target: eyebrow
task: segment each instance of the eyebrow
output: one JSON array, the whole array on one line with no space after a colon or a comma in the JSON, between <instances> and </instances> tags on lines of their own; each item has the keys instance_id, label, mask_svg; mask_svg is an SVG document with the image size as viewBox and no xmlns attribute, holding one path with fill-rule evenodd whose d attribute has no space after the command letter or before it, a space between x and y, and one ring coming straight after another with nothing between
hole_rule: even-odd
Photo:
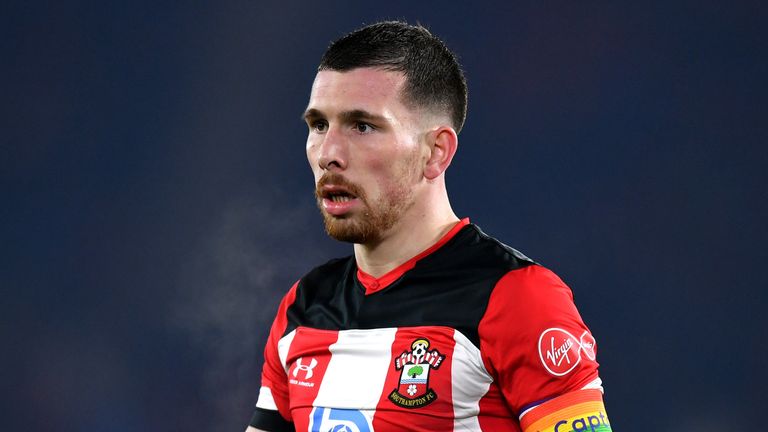
<instances>
[{"instance_id":1,"label":"eyebrow","mask_svg":"<svg viewBox=\"0 0 768 432\"><path fill-rule=\"evenodd\" d=\"M353 109L355 110L344 111L339 114L340 119L345 122L360 121L360 120L376 122L388 122L387 118L383 116L371 113L361 109ZM321 118L326 118L326 115L319 110L312 108L305 111L302 117L303 120L308 121Z\"/></svg>"}]
</instances>

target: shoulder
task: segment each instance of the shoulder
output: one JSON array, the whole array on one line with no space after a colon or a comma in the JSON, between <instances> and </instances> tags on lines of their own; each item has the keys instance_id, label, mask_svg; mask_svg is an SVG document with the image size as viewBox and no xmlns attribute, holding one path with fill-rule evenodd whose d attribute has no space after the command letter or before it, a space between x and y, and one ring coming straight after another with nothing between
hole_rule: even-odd
<instances>
[{"instance_id":1,"label":"shoulder","mask_svg":"<svg viewBox=\"0 0 768 432\"><path fill-rule=\"evenodd\" d=\"M472 224L468 224L448 243L435 255L434 260L439 261L441 266L449 266L470 269L474 272L479 271L483 273L487 272L497 278L509 271L532 265L536 263L521 252L505 244L496 238L486 234L479 226Z\"/></svg>"},{"instance_id":2,"label":"shoulder","mask_svg":"<svg viewBox=\"0 0 768 432\"><path fill-rule=\"evenodd\" d=\"M493 290L495 297L501 297L519 304L528 303L532 301L547 301L555 293L563 294L572 299L570 288L554 272L533 260L520 251L485 233L475 225L470 225L468 231L469 243L474 245L472 254L490 266L496 267L499 271L499 275Z\"/></svg>"},{"instance_id":3,"label":"shoulder","mask_svg":"<svg viewBox=\"0 0 768 432\"><path fill-rule=\"evenodd\" d=\"M355 281L355 271L356 267L354 257L334 259L313 269L300 279L295 286L293 300L286 310L288 321L286 333L300 326L331 330L340 330L348 327L347 319L355 308L354 305L362 294Z\"/></svg>"},{"instance_id":4,"label":"shoulder","mask_svg":"<svg viewBox=\"0 0 768 432\"><path fill-rule=\"evenodd\" d=\"M572 301L572 293L570 289L566 284L559 276L549 269L539 264L536 264L525 267L509 271L497 282L495 291L497 291L499 297L513 296L517 297L520 301L531 302L552 302L554 296L563 295Z\"/></svg>"},{"instance_id":5,"label":"shoulder","mask_svg":"<svg viewBox=\"0 0 768 432\"><path fill-rule=\"evenodd\" d=\"M522 266L533 264L536 262L518 250L504 243L498 239L483 232L481 228L474 224L470 224L471 232L480 246L493 256L499 256L505 261L518 264L512 268L522 267Z\"/></svg>"},{"instance_id":6,"label":"shoulder","mask_svg":"<svg viewBox=\"0 0 768 432\"><path fill-rule=\"evenodd\" d=\"M356 267L353 255L345 257L332 259L327 262L312 269L299 280L298 288L303 290L309 288L331 285L335 285L345 280L349 272L353 272Z\"/></svg>"},{"instance_id":7,"label":"shoulder","mask_svg":"<svg viewBox=\"0 0 768 432\"><path fill-rule=\"evenodd\" d=\"M552 271L537 264L509 271L498 280L489 299L489 303L484 322L499 320L509 323L514 328L526 327L531 330L543 327L564 325L566 324L580 326L581 319L574 303L573 294L569 286Z\"/></svg>"},{"instance_id":8,"label":"shoulder","mask_svg":"<svg viewBox=\"0 0 768 432\"><path fill-rule=\"evenodd\" d=\"M344 270L351 265L354 266L354 260L352 256L341 258L335 258L311 270L294 283L282 298L279 310L279 314L284 314L290 308L296 309L297 303L302 304L306 307L309 299L316 297L318 291L332 291L333 287L338 285L343 278Z\"/></svg>"}]
</instances>

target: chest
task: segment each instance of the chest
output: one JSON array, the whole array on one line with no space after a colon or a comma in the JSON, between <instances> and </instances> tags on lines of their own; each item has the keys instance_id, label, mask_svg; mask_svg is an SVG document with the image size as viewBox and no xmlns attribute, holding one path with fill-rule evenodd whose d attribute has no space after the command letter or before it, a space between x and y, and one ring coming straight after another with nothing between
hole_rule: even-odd
<instances>
[{"instance_id":1,"label":"chest","mask_svg":"<svg viewBox=\"0 0 768 432\"><path fill-rule=\"evenodd\" d=\"M290 407L297 430L315 430L318 424L330 424L342 417L361 430L387 430L406 420L417 426L410 430L452 430L457 419L478 417L479 401L488 391L493 380L483 364L479 349L457 330L444 326L420 326L338 331L298 327L280 340L277 348L288 379Z\"/></svg>"}]
</instances>

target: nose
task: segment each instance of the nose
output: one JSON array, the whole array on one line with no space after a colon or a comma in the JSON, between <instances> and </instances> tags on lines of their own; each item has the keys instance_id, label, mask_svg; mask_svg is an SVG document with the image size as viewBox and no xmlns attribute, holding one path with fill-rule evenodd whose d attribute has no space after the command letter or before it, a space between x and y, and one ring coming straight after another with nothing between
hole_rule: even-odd
<instances>
[{"instance_id":1,"label":"nose","mask_svg":"<svg viewBox=\"0 0 768 432\"><path fill-rule=\"evenodd\" d=\"M318 162L319 167L324 170L344 170L347 166L347 150L344 137L335 127L330 127L323 136L320 144Z\"/></svg>"}]
</instances>

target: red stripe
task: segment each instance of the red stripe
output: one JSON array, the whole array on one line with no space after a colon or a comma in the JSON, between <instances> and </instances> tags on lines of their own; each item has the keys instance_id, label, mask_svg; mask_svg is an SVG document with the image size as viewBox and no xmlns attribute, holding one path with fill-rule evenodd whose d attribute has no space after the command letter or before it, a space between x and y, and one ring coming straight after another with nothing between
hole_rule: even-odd
<instances>
[{"instance_id":1,"label":"red stripe","mask_svg":"<svg viewBox=\"0 0 768 432\"><path fill-rule=\"evenodd\" d=\"M289 408L289 396L285 372L279 358L277 347L278 343L286 329L287 325L287 318L286 311L295 301L297 287L299 282L296 281L280 303L276 317L272 325L267 343L264 352L265 362L262 369L262 385L270 389L277 408L282 417L289 421L291 420L291 414Z\"/></svg>"},{"instance_id":2,"label":"red stripe","mask_svg":"<svg viewBox=\"0 0 768 432\"><path fill-rule=\"evenodd\" d=\"M312 329L298 326L286 360L288 367L287 377L290 396L291 411L295 426L297 430L307 430L310 413L332 356L328 347L338 341L338 331ZM311 370L311 376L308 376L308 370ZM317 361L313 366L313 360Z\"/></svg>"},{"instance_id":3,"label":"red stripe","mask_svg":"<svg viewBox=\"0 0 768 432\"><path fill-rule=\"evenodd\" d=\"M521 428L515 416L507 405L503 395L497 383L493 382L490 386L488 392L483 396L479 402L479 407L480 411L479 418L479 423L482 431L501 431L520 432Z\"/></svg>"}]
</instances>

